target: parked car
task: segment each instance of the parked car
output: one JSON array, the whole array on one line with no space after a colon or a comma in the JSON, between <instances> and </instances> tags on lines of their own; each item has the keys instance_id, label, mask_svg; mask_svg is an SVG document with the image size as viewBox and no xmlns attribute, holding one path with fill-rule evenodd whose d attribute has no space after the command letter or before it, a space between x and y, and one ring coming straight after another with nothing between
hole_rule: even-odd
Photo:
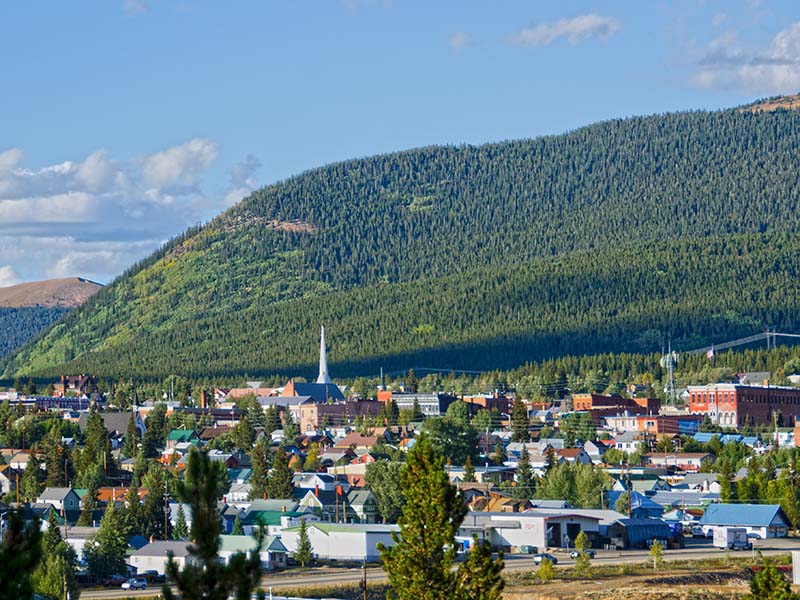
<instances>
[{"instance_id":1,"label":"parked car","mask_svg":"<svg viewBox=\"0 0 800 600\"><path fill-rule=\"evenodd\" d=\"M159 573L155 570L148 570L143 573L143 576L149 584L160 584L165 582L165 575Z\"/></svg>"},{"instance_id":2,"label":"parked car","mask_svg":"<svg viewBox=\"0 0 800 600\"><path fill-rule=\"evenodd\" d=\"M570 553L570 558L575 559L576 559L580 556L580 552L577 550L572 550ZM584 551L589 558L592 559L595 557L595 553L592 549L588 549Z\"/></svg>"},{"instance_id":3,"label":"parked car","mask_svg":"<svg viewBox=\"0 0 800 600\"><path fill-rule=\"evenodd\" d=\"M705 534L702 527L698 526L693 526L691 530L691 533L693 537L705 537Z\"/></svg>"},{"instance_id":4,"label":"parked car","mask_svg":"<svg viewBox=\"0 0 800 600\"><path fill-rule=\"evenodd\" d=\"M115 574L106 578L102 581L103 585L108 586L115 587L119 587L120 585L128 580L128 577L119 574Z\"/></svg>"},{"instance_id":5,"label":"parked car","mask_svg":"<svg viewBox=\"0 0 800 600\"><path fill-rule=\"evenodd\" d=\"M133 590L140 589L147 589L147 581L143 578L131 578L122 584L121 587L123 589L129 589Z\"/></svg>"},{"instance_id":6,"label":"parked car","mask_svg":"<svg viewBox=\"0 0 800 600\"><path fill-rule=\"evenodd\" d=\"M536 553L533 558L535 564L540 565L542 561L546 559L550 561L555 566L558 562L556 557L548 553Z\"/></svg>"}]
</instances>

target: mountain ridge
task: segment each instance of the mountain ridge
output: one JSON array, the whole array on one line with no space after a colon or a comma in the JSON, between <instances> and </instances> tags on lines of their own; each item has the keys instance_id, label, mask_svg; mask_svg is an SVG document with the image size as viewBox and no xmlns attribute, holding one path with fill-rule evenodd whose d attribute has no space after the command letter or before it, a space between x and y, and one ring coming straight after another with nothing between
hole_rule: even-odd
<instances>
[{"instance_id":1,"label":"mountain ridge","mask_svg":"<svg viewBox=\"0 0 800 600\"><path fill-rule=\"evenodd\" d=\"M81 277L70 277L22 283L6 287L0 287L0 307L15 308L40 306L47 308L74 308L81 305L91 296L102 288L103 285Z\"/></svg>"},{"instance_id":2,"label":"mountain ridge","mask_svg":"<svg viewBox=\"0 0 800 600\"><path fill-rule=\"evenodd\" d=\"M305 370L314 362L315 333L324 318L333 348L331 366L373 367L390 354L393 367L405 365L428 348L444 348L436 357L452 358L468 346L472 368L490 369L548 354L543 344L504 344L504 356L477 351L481 343L524 338L539 325L516 317L528 305L541 304L537 322L550 324L550 346L622 351L644 336L657 348L665 335L680 328L683 338L699 344L713 335L737 334L768 325L795 326L800 308L782 289L796 275L791 260L800 231L798 161L800 118L795 111L747 113L729 109L621 119L590 125L562 135L475 146L436 146L330 164L258 190L202 227L191 228L130 269L6 363L5 375L48 373L69 367L111 376L126 370L122 356L142 374L159 372L266 373ZM663 268L631 255L618 279L606 277L627 247L660 258ZM633 322L622 317L638 286L645 286L659 303L641 304ZM739 279L746 299L722 293L731 282L706 276L697 269L713 269ZM669 322L670 303L681 306L682 324ZM602 315L581 294L611 303ZM754 272L733 268L750 260L761 266ZM664 273L662 290L652 279L652 270ZM471 288L472 296L458 295L453 287ZM605 278L620 290L600 289ZM439 300L459 296L460 306ZM717 253L697 252L706 243ZM465 369L464 359L447 362ZM394 303L381 303L384 292ZM689 289L697 298L682 298Z\"/></svg>"}]
</instances>

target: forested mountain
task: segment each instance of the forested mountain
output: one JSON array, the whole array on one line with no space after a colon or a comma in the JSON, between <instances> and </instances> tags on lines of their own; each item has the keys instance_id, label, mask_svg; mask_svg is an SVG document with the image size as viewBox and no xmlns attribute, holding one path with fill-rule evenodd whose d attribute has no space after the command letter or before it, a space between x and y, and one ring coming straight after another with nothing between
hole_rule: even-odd
<instances>
[{"instance_id":1,"label":"forested mountain","mask_svg":"<svg viewBox=\"0 0 800 600\"><path fill-rule=\"evenodd\" d=\"M67 308L23 307L16 308L0 306L0 359L23 345L57 320L69 310Z\"/></svg>"},{"instance_id":2,"label":"forested mountain","mask_svg":"<svg viewBox=\"0 0 800 600\"><path fill-rule=\"evenodd\" d=\"M508 368L528 360L567 353L659 349L667 332L676 344L693 345L774 327L799 330L800 304L794 283L799 276L800 116L795 111L751 112L731 110L674 114L605 122L558 136L481 146L433 147L333 164L259 190L202 228L191 229L130 270L6 363L5 374L55 375L67 370L112 375L312 373L319 324L327 325L332 373L344 375L422 364L458 369Z\"/></svg>"},{"instance_id":3,"label":"forested mountain","mask_svg":"<svg viewBox=\"0 0 800 600\"><path fill-rule=\"evenodd\" d=\"M72 277L35 282L31 282L0 288L0 359L21 346L57 320L70 309L78 306L103 286L82 278Z\"/></svg>"}]
</instances>

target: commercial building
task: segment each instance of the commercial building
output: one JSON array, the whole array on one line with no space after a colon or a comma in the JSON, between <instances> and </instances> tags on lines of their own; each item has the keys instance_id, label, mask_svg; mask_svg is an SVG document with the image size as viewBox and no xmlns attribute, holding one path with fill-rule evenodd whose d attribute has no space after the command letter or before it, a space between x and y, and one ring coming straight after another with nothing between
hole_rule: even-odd
<instances>
[{"instance_id":1,"label":"commercial building","mask_svg":"<svg viewBox=\"0 0 800 600\"><path fill-rule=\"evenodd\" d=\"M793 425L800 414L800 389L796 388L765 385L743 385L727 383L718 383L699 386L688 387L689 401L689 412L693 414L707 415L713 423L725 427L735 427L743 425L755 425L772 424L776 415L787 426Z\"/></svg>"}]
</instances>

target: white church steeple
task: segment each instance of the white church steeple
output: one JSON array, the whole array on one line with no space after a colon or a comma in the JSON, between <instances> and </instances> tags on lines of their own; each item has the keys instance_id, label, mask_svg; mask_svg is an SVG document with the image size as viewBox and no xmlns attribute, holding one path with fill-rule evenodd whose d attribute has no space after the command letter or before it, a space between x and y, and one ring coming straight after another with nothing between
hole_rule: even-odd
<instances>
[{"instance_id":1,"label":"white church steeple","mask_svg":"<svg viewBox=\"0 0 800 600\"><path fill-rule=\"evenodd\" d=\"M316 384L327 384L331 383L328 372L326 353L325 333L324 326L321 327L320 350L319 373Z\"/></svg>"}]
</instances>

